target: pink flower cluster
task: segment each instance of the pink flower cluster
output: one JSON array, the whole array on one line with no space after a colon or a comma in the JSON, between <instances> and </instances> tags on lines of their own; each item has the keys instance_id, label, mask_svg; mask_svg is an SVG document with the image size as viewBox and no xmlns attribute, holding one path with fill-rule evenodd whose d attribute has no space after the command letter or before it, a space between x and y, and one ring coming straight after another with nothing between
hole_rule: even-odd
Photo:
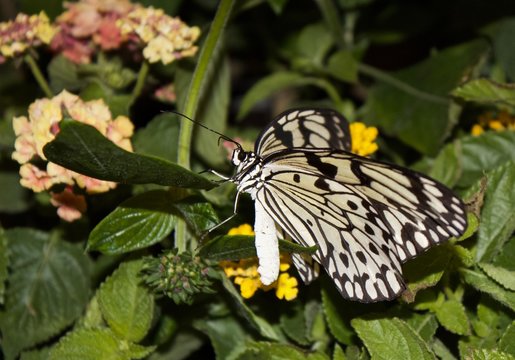
<instances>
[{"instance_id":1,"label":"pink flower cluster","mask_svg":"<svg viewBox=\"0 0 515 360\"><path fill-rule=\"evenodd\" d=\"M59 130L59 123L65 116L77 121L93 126L114 143L128 151L132 151L132 146L130 141L134 128L130 120L124 116L119 116L113 120L109 110L103 100L83 101L77 96L64 91L51 99L39 99L30 105L28 116L14 117L13 126L16 135L15 150L11 157L21 164L20 171L22 186L29 188L35 192L50 191L52 204L58 207L58 215L65 220L70 221L78 219L86 209L85 196L73 193L73 188L78 188L89 194L105 192L116 187L116 183L91 178L66 169L47 160L43 152L43 148L46 144L54 139ZM61 193L53 193L54 186L65 184L65 191Z\"/></svg>"}]
</instances>

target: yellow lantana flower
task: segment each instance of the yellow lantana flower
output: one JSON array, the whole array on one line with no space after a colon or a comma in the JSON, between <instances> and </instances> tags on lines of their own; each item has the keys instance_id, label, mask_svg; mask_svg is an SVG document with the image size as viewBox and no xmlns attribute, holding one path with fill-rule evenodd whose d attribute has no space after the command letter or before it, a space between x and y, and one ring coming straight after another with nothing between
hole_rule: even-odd
<instances>
[{"instance_id":1,"label":"yellow lantana flower","mask_svg":"<svg viewBox=\"0 0 515 360\"><path fill-rule=\"evenodd\" d=\"M291 260L290 255L281 255L280 260L280 271L281 273L276 281L267 286L262 283L257 269L259 265L257 258L239 260L238 262L232 261L223 261L219 263L228 278L234 278L234 283L240 286L240 292L243 298L250 299L260 288L264 291L269 291L275 288L277 298L290 301L296 298L298 293L298 282L296 278L289 275L286 271L290 268ZM233 228L229 230L228 235L255 235L251 225L247 224L243 224L238 227Z\"/></svg>"},{"instance_id":2,"label":"yellow lantana flower","mask_svg":"<svg viewBox=\"0 0 515 360\"><path fill-rule=\"evenodd\" d=\"M360 122L354 122L350 124L350 129L352 144L352 152L361 156L367 156L373 153L378 150L378 146L375 142L378 135L378 131L376 127L367 127L364 123Z\"/></svg>"},{"instance_id":3,"label":"yellow lantana flower","mask_svg":"<svg viewBox=\"0 0 515 360\"><path fill-rule=\"evenodd\" d=\"M478 120L478 124L474 124L471 129L471 134L474 136L478 136L488 129L492 130L497 131L515 130L515 117L511 114L504 110L497 113L490 111L483 114L479 116Z\"/></svg>"}]
</instances>

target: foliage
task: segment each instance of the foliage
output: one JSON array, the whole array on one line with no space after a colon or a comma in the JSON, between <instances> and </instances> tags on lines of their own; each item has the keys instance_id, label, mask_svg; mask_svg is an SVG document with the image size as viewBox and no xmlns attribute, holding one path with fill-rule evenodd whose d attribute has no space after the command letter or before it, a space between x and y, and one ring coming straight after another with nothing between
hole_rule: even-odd
<instances>
[{"instance_id":1,"label":"foliage","mask_svg":"<svg viewBox=\"0 0 515 360\"><path fill-rule=\"evenodd\" d=\"M20 12L36 15L13 18L0 30L0 162L0 219L0 316L1 346L4 359L185 359L190 358L249 359L510 359L515 357L515 65L513 43L515 6L507 2L414 2L366 0L268 1L171 2L146 0L142 4L86 2L95 15L86 22L75 17L80 8L51 2L18 2ZM245 195L240 198L237 218L205 233L233 213L234 188L200 172L209 167L228 175L230 144L220 142L217 135L196 125L186 117L246 144L252 142L260 129L280 111L297 106L331 107L341 112L352 122L361 121L379 129L377 159L415 168L450 186L468 203L469 229L465 235L432 249L403 266L408 288L400 299L387 303L363 304L343 300L326 276L299 288L296 300L279 300L269 291L245 300L219 265L220 260L237 260L255 255L252 235L225 235L230 227L253 220L253 204ZM85 113L56 109L60 116L42 111L50 126L46 141L31 166L54 163L63 168L44 168L57 174L71 170L87 176L86 181L106 180L109 189L88 192L85 185L68 181L47 185L34 169L29 174L10 158L14 150L22 157L26 128L13 118L40 116L32 105L37 98L52 98L64 90L79 95L91 112L102 118L97 100L108 106L114 128L117 116L129 117L135 125L132 148L121 146L111 128L100 129ZM283 252L309 254L314 250L284 241L279 244ZM28 191L19 179L41 180L39 193ZM174 31L160 39L157 24L174 25ZM80 219L69 223L63 213L72 209ZM15 21L26 33L12 31ZM153 28L141 31L145 18ZM133 132L118 128L124 139ZM115 26L126 19L124 33ZM190 27L172 17L180 16Z\"/></svg>"}]
</instances>

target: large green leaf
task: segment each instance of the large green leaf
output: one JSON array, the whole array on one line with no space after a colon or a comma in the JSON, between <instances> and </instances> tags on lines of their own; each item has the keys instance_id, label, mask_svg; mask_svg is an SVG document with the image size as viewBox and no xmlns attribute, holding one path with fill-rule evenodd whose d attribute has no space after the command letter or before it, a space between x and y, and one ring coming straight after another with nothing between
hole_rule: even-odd
<instances>
[{"instance_id":1,"label":"large green leaf","mask_svg":"<svg viewBox=\"0 0 515 360\"><path fill-rule=\"evenodd\" d=\"M502 336L501 337L499 343L499 349L514 356L515 356L515 321L513 321L506 329Z\"/></svg>"},{"instance_id":2,"label":"large green leaf","mask_svg":"<svg viewBox=\"0 0 515 360\"><path fill-rule=\"evenodd\" d=\"M438 320L441 325L451 332L460 335L470 335L470 327L466 312L464 305L460 302L456 300L447 300L442 303L435 309L435 313Z\"/></svg>"},{"instance_id":3,"label":"large green leaf","mask_svg":"<svg viewBox=\"0 0 515 360\"><path fill-rule=\"evenodd\" d=\"M143 260L135 260L127 262L123 262L115 272L101 285L98 295L98 300L102 314L109 326L120 338L135 342L138 342L144 338L150 328L154 313L154 298L151 292L143 283L139 274L143 264Z\"/></svg>"},{"instance_id":4,"label":"large green leaf","mask_svg":"<svg viewBox=\"0 0 515 360\"><path fill-rule=\"evenodd\" d=\"M515 271L513 271L487 263L479 263L478 265L488 276L507 289L515 292Z\"/></svg>"},{"instance_id":5,"label":"large green leaf","mask_svg":"<svg viewBox=\"0 0 515 360\"><path fill-rule=\"evenodd\" d=\"M282 360L286 359L291 360L329 360L329 357L324 353L320 351L313 351L309 352L291 345L286 344L263 342L251 342L247 344L245 352L240 355L237 359L240 360L252 359L259 360Z\"/></svg>"},{"instance_id":6,"label":"large green leaf","mask_svg":"<svg viewBox=\"0 0 515 360\"><path fill-rule=\"evenodd\" d=\"M515 53L512 49L513 39L515 36L515 18L509 17L498 22L486 29L486 33L490 36L493 43L493 48L494 56L510 79L510 80L515 81Z\"/></svg>"},{"instance_id":7,"label":"large green leaf","mask_svg":"<svg viewBox=\"0 0 515 360\"><path fill-rule=\"evenodd\" d=\"M88 259L81 248L63 241L56 235L51 236L41 231L23 228L6 231L11 262L11 271L4 309L0 313L0 326L3 336L3 350L7 359L13 359L19 351L47 340L60 332L73 323L83 311L89 297L90 275L90 268Z\"/></svg>"},{"instance_id":8,"label":"large green leaf","mask_svg":"<svg viewBox=\"0 0 515 360\"><path fill-rule=\"evenodd\" d=\"M419 64L393 74L394 78L380 83L371 90L365 109L364 119L368 123L379 126L386 134L397 137L407 144L424 154L435 155L456 121L450 119L451 103L447 96L479 60L482 55L487 51L487 42L477 40L446 49Z\"/></svg>"},{"instance_id":9,"label":"large green leaf","mask_svg":"<svg viewBox=\"0 0 515 360\"><path fill-rule=\"evenodd\" d=\"M484 262L491 261L500 251L515 229L515 162L510 161L488 173L488 183L486 192L484 205L481 212L481 223L478 232L476 260Z\"/></svg>"},{"instance_id":10,"label":"large green leaf","mask_svg":"<svg viewBox=\"0 0 515 360\"><path fill-rule=\"evenodd\" d=\"M363 341L373 359L435 359L434 355L428 346L419 335L414 332L405 322L397 318L391 319L379 319L375 320L357 319L352 320L351 324L355 329L358 335Z\"/></svg>"},{"instance_id":11,"label":"large green leaf","mask_svg":"<svg viewBox=\"0 0 515 360\"><path fill-rule=\"evenodd\" d=\"M56 347L52 349L49 360L71 359L92 360L100 359L105 360L119 360L142 359L149 355L156 347L145 347L127 342L127 341L116 336L114 332L106 328L99 328L97 329L81 329L71 332L60 340Z\"/></svg>"},{"instance_id":12,"label":"large green leaf","mask_svg":"<svg viewBox=\"0 0 515 360\"><path fill-rule=\"evenodd\" d=\"M174 228L178 217L184 219L192 231L197 235L218 223L218 218L211 205L205 202L200 202L195 198L186 198L179 201L168 191L162 190L153 190L135 196L119 205L116 209L107 216L93 229L88 240L88 250L96 250L108 254L119 254L132 251L150 246L164 239Z\"/></svg>"},{"instance_id":13,"label":"large green leaf","mask_svg":"<svg viewBox=\"0 0 515 360\"><path fill-rule=\"evenodd\" d=\"M209 189L215 186L212 182L197 174L189 171L176 164L160 158L140 155L123 150L110 141L94 128L88 125L75 121L64 121L60 123L61 129L55 139L44 147L45 156L51 161L69 169L94 178L122 183L135 184L143 184L150 183L187 188L204 189Z\"/></svg>"},{"instance_id":14,"label":"large green leaf","mask_svg":"<svg viewBox=\"0 0 515 360\"><path fill-rule=\"evenodd\" d=\"M328 284L324 281L321 294L324 314L331 333L339 343L349 345L353 343L355 339L355 334L350 325L351 316L349 311L347 311L345 305L343 308L341 305L343 301L340 294L335 291L333 284Z\"/></svg>"}]
</instances>

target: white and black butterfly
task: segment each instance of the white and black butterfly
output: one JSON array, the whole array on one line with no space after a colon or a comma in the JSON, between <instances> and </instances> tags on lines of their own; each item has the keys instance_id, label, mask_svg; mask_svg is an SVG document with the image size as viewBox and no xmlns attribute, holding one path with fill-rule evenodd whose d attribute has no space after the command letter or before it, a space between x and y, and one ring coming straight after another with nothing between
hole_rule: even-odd
<instances>
[{"instance_id":1,"label":"white and black butterfly","mask_svg":"<svg viewBox=\"0 0 515 360\"><path fill-rule=\"evenodd\" d=\"M369 302L394 299L404 291L405 285L402 275L401 264L448 238L460 236L468 226L463 204L448 188L426 176L405 168L368 159L350 153L351 138L347 121L335 111L323 109L295 109L281 114L264 129L256 141L254 152L245 152L238 143L232 155L232 162L237 168L235 175L227 179L237 185L238 196L241 192L249 193L255 202L255 242L260 265L258 270L263 284L269 284L277 279L279 271L279 252L276 225L297 243L309 247L316 245L319 249L311 256L294 254L293 261L303 281L307 283L317 276L317 263L321 264L335 283L340 293L347 299Z\"/></svg>"}]
</instances>

